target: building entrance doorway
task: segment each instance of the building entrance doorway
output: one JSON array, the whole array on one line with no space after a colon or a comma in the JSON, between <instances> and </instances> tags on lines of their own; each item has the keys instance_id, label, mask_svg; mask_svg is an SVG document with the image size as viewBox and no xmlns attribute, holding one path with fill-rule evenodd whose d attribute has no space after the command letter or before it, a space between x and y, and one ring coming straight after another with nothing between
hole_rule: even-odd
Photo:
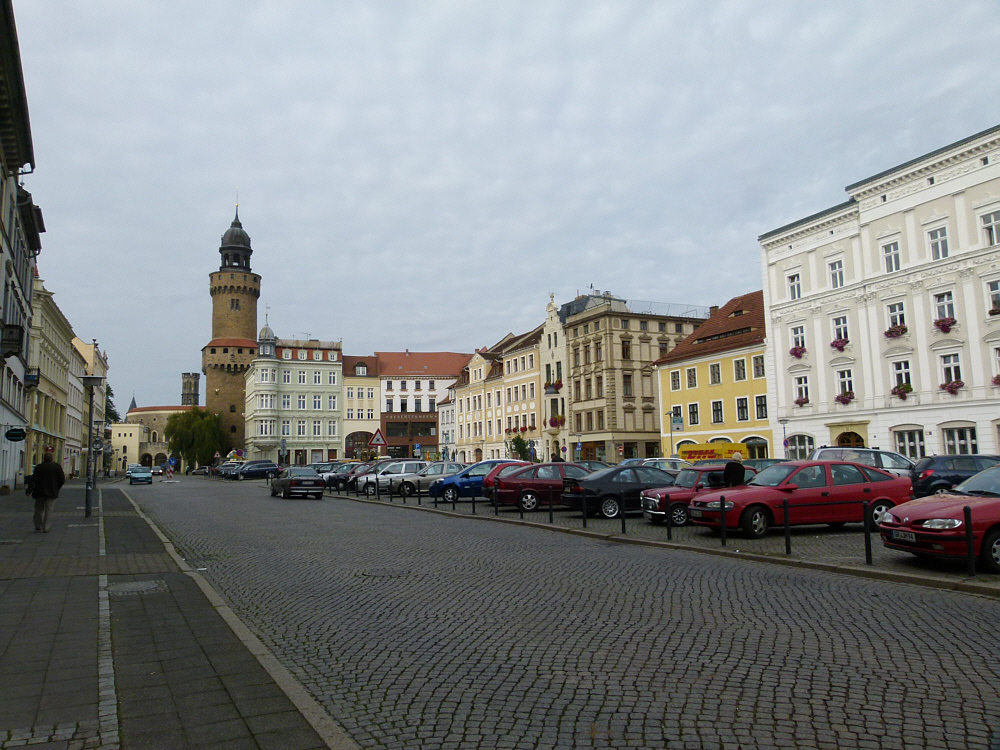
<instances>
[{"instance_id":1,"label":"building entrance doorway","mask_svg":"<svg viewBox=\"0 0 1000 750\"><path fill-rule=\"evenodd\" d=\"M865 447L864 439L858 434L854 432L844 432L839 435L837 439L837 447L861 448Z\"/></svg>"}]
</instances>

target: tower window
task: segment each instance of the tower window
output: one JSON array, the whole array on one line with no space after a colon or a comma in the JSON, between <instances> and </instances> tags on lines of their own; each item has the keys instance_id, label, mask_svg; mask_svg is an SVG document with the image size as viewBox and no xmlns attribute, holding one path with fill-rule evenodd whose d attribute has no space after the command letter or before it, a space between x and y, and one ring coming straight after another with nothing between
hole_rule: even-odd
<instances>
[{"instance_id":1,"label":"tower window","mask_svg":"<svg viewBox=\"0 0 1000 750\"><path fill-rule=\"evenodd\" d=\"M235 413L236 412L236 408L235 405L231 405L230 407L230 411L231 413Z\"/></svg>"},{"instance_id":2,"label":"tower window","mask_svg":"<svg viewBox=\"0 0 1000 750\"><path fill-rule=\"evenodd\" d=\"M234 298L230 302L230 307L231 311L240 311L241 308L239 300Z\"/></svg>"},{"instance_id":3,"label":"tower window","mask_svg":"<svg viewBox=\"0 0 1000 750\"><path fill-rule=\"evenodd\" d=\"M236 433L236 429L235 425L230 427L230 432L232 433Z\"/></svg>"}]
</instances>

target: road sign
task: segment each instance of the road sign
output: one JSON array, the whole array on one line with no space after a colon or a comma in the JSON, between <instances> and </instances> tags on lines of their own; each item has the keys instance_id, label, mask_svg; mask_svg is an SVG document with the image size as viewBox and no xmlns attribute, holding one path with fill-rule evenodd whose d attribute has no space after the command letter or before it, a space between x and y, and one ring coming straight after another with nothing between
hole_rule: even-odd
<instances>
[{"instance_id":1,"label":"road sign","mask_svg":"<svg viewBox=\"0 0 1000 750\"><path fill-rule=\"evenodd\" d=\"M376 431L368 443L368 447L385 447L387 444L385 439L382 433L380 428L377 428Z\"/></svg>"},{"instance_id":2,"label":"road sign","mask_svg":"<svg viewBox=\"0 0 1000 750\"><path fill-rule=\"evenodd\" d=\"M221 456L222 455L218 452L217 451L214 455L215 458L220 458Z\"/></svg>"}]
</instances>

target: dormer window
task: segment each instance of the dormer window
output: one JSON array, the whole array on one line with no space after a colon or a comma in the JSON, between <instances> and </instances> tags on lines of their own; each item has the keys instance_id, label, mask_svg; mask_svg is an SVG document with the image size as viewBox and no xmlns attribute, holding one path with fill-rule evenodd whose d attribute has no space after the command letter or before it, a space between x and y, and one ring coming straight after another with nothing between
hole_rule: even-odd
<instances>
[{"instance_id":1,"label":"dormer window","mask_svg":"<svg viewBox=\"0 0 1000 750\"><path fill-rule=\"evenodd\" d=\"M361 376L367 375L367 369L366 365L361 364L356 367L356 375Z\"/></svg>"}]
</instances>

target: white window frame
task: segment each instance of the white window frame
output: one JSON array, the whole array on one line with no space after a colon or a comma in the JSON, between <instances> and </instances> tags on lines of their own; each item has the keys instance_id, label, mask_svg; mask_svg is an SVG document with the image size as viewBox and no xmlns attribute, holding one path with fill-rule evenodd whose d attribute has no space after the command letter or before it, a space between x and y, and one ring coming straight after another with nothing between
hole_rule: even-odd
<instances>
[{"instance_id":1,"label":"white window frame","mask_svg":"<svg viewBox=\"0 0 1000 750\"><path fill-rule=\"evenodd\" d=\"M842 339L849 340L848 317L845 315L832 318L833 335L835 339Z\"/></svg>"},{"instance_id":2,"label":"white window frame","mask_svg":"<svg viewBox=\"0 0 1000 750\"><path fill-rule=\"evenodd\" d=\"M898 272L901 268L901 259L899 241L894 239L894 241L886 243L881 246L885 272L890 273Z\"/></svg>"},{"instance_id":3,"label":"white window frame","mask_svg":"<svg viewBox=\"0 0 1000 750\"><path fill-rule=\"evenodd\" d=\"M928 245L932 260L940 260L947 259L949 255L949 245L946 225L927 230Z\"/></svg>"},{"instance_id":4,"label":"white window frame","mask_svg":"<svg viewBox=\"0 0 1000 750\"><path fill-rule=\"evenodd\" d=\"M797 272L795 273L786 275L788 295L790 301L801 299L802 295L801 278L801 274Z\"/></svg>"},{"instance_id":5,"label":"white window frame","mask_svg":"<svg viewBox=\"0 0 1000 750\"><path fill-rule=\"evenodd\" d=\"M947 318L955 318L955 310L954 295L952 291L946 291L933 295L935 315L936 319Z\"/></svg>"},{"instance_id":6,"label":"white window frame","mask_svg":"<svg viewBox=\"0 0 1000 750\"><path fill-rule=\"evenodd\" d=\"M844 286L844 268L842 258L828 262L828 267L830 278L831 288L836 289Z\"/></svg>"},{"instance_id":7,"label":"white window frame","mask_svg":"<svg viewBox=\"0 0 1000 750\"><path fill-rule=\"evenodd\" d=\"M901 301L887 304L887 314L889 326L890 327L901 325L905 325L905 303Z\"/></svg>"}]
</instances>

